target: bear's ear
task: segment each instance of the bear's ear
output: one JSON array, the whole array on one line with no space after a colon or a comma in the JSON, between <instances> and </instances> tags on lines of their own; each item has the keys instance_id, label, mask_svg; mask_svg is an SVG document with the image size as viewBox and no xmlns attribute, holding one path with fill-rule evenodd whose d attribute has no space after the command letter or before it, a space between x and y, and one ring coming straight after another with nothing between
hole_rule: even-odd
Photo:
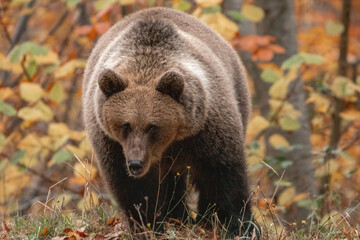
<instances>
[{"instance_id":1,"label":"bear's ear","mask_svg":"<svg viewBox=\"0 0 360 240\"><path fill-rule=\"evenodd\" d=\"M172 97L174 100L179 101L179 99L183 92L184 88L184 80L183 76L179 73L171 70L164 73L161 77L156 88L156 90L160 92L168 95Z\"/></svg>"},{"instance_id":2,"label":"bear's ear","mask_svg":"<svg viewBox=\"0 0 360 240\"><path fill-rule=\"evenodd\" d=\"M100 88L103 93L108 97L116 93L124 90L127 86L127 82L123 80L120 76L110 69L105 69L100 75L98 82Z\"/></svg>"}]
</instances>

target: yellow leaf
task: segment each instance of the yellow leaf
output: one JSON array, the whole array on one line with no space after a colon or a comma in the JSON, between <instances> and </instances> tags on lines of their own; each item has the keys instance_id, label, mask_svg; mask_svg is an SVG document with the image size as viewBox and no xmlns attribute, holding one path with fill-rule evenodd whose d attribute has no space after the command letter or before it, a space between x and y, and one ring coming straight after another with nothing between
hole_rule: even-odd
<instances>
[{"instance_id":1,"label":"yellow leaf","mask_svg":"<svg viewBox=\"0 0 360 240\"><path fill-rule=\"evenodd\" d=\"M202 8L201 7L197 7L192 13L192 17L193 16L196 18L200 18L202 12Z\"/></svg>"},{"instance_id":2,"label":"yellow leaf","mask_svg":"<svg viewBox=\"0 0 360 240\"><path fill-rule=\"evenodd\" d=\"M21 119L32 121L36 121L41 119L42 115L41 111L38 110L33 108L28 107L24 107L18 111L18 117L23 118Z\"/></svg>"},{"instance_id":3,"label":"yellow leaf","mask_svg":"<svg viewBox=\"0 0 360 240\"><path fill-rule=\"evenodd\" d=\"M247 150L247 164L249 165L249 169L250 168L255 165L261 163L261 162L265 157L266 150L265 145L265 144L263 136L259 141L257 141L259 147L257 148L251 148Z\"/></svg>"},{"instance_id":4,"label":"yellow leaf","mask_svg":"<svg viewBox=\"0 0 360 240\"><path fill-rule=\"evenodd\" d=\"M251 120L248 127L247 134L249 139L254 139L260 132L269 127L270 124L267 119L259 115L258 115L251 119Z\"/></svg>"},{"instance_id":5,"label":"yellow leaf","mask_svg":"<svg viewBox=\"0 0 360 240\"><path fill-rule=\"evenodd\" d=\"M256 6L248 4L244 4L242 8L242 12L244 16L244 17L253 22L258 22L262 20L264 16L264 10Z\"/></svg>"},{"instance_id":6,"label":"yellow leaf","mask_svg":"<svg viewBox=\"0 0 360 240\"><path fill-rule=\"evenodd\" d=\"M324 216L321 221L320 225L326 227L324 228L329 228L334 226L334 223L338 223L343 218L341 213L336 210L333 210L329 213L324 215Z\"/></svg>"},{"instance_id":7,"label":"yellow leaf","mask_svg":"<svg viewBox=\"0 0 360 240\"><path fill-rule=\"evenodd\" d=\"M81 159L85 158L86 152L86 150L84 149L79 148L81 147L77 147L73 145L67 145L65 148L75 155L77 157L80 159Z\"/></svg>"},{"instance_id":8,"label":"yellow leaf","mask_svg":"<svg viewBox=\"0 0 360 240\"><path fill-rule=\"evenodd\" d=\"M346 110L340 113L341 118L346 119L344 120L354 121L360 119L360 111L353 109L348 109L350 110Z\"/></svg>"},{"instance_id":9,"label":"yellow leaf","mask_svg":"<svg viewBox=\"0 0 360 240\"><path fill-rule=\"evenodd\" d=\"M86 210L92 209L98 205L99 203L99 198L97 194L93 192L89 192L91 193L87 193L84 198L79 201L77 205L78 209L85 211Z\"/></svg>"},{"instance_id":10,"label":"yellow leaf","mask_svg":"<svg viewBox=\"0 0 360 240\"><path fill-rule=\"evenodd\" d=\"M5 87L4 88L0 88L0 99L5 100L9 98L14 95L14 91L11 88Z\"/></svg>"},{"instance_id":11,"label":"yellow leaf","mask_svg":"<svg viewBox=\"0 0 360 240\"><path fill-rule=\"evenodd\" d=\"M135 2L135 0L119 0L119 2L120 4L125 6L134 4Z\"/></svg>"},{"instance_id":12,"label":"yellow leaf","mask_svg":"<svg viewBox=\"0 0 360 240\"><path fill-rule=\"evenodd\" d=\"M34 102L40 99L43 95L43 90L39 84L33 83L21 83L20 86L20 94L21 98L28 102Z\"/></svg>"},{"instance_id":13,"label":"yellow leaf","mask_svg":"<svg viewBox=\"0 0 360 240\"><path fill-rule=\"evenodd\" d=\"M299 129L300 128L300 124L297 119L294 119L290 117L286 116L285 117L281 117L279 120L279 124L282 129L286 131L295 131Z\"/></svg>"},{"instance_id":14,"label":"yellow leaf","mask_svg":"<svg viewBox=\"0 0 360 240\"><path fill-rule=\"evenodd\" d=\"M97 173L97 169L92 165L89 163L84 162L82 163L77 162L74 166L74 176L77 177L81 178L83 180L83 184L86 184L84 183L89 182L96 177Z\"/></svg>"},{"instance_id":15,"label":"yellow leaf","mask_svg":"<svg viewBox=\"0 0 360 240\"><path fill-rule=\"evenodd\" d=\"M56 82L52 87L48 95L49 99L55 102L60 103L63 101L65 93L64 90L63 86L60 82Z\"/></svg>"},{"instance_id":16,"label":"yellow leaf","mask_svg":"<svg viewBox=\"0 0 360 240\"><path fill-rule=\"evenodd\" d=\"M199 7L205 8L220 4L221 2L222 4L223 0L195 0L195 1Z\"/></svg>"},{"instance_id":17,"label":"yellow leaf","mask_svg":"<svg viewBox=\"0 0 360 240\"><path fill-rule=\"evenodd\" d=\"M330 105L330 101L329 99L325 97L320 94L313 92L312 93L311 91L310 96L307 101L307 103L314 102L316 110L319 112L324 113L326 113Z\"/></svg>"},{"instance_id":18,"label":"yellow leaf","mask_svg":"<svg viewBox=\"0 0 360 240\"><path fill-rule=\"evenodd\" d=\"M86 152L91 153L92 151L91 145L89 139L86 137L84 140L83 139L79 145L79 149L80 149Z\"/></svg>"},{"instance_id":19,"label":"yellow leaf","mask_svg":"<svg viewBox=\"0 0 360 240\"><path fill-rule=\"evenodd\" d=\"M22 150L26 150L27 154L32 155L37 154L42 148L41 142L39 137L34 133L31 133L27 135L22 139L21 139L17 146L18 149Z\"/></svg>"},{"instance_id":20,"label":"yellow leaf","mask_svg":"<svg viewBox=\"0 0 360 240\"><path fill-rule=\"evenodd\" d=\"M285 75L284 79L286 82L290 82L294 80L298 77L299 73L299 72L298 68L290 68L286 75Z\"/></svg>"},{"instance_id":21,"label":"yellow leaf","mask_svg":"<svg viewBox=\"0 0 360 240\"><path fill-rule=\"evenodd\" d=\"M67 205L72 199L72 195L70 194L62 193L64 194L59 194L52 202L52 209L58 209L63 210L63 207Z\"/></svg>"},{"instance_id":22,"label":"yellow leaf","mask_svg":"<svg viewBox=\"0 0 360 240\"><path fill-rule=\"evenodd\" d=\"M84 131L72 131L70 130L69 134L69 138L75 141L79 141L83 140L86 136L86 132Z\"/></svg>"},{"instance_id":23,"label":"yellow leaf","mask_svg":"<svg viewBox=\"0 0 360 240\"><path fill-rule=\"evenodd\" d=\"M217 32L224 38L229 41L233 39L238 31L238 27L237 24L228 19L226 16L219 12L215 12L217 13L209 14L205 14L201 16L200 20L211 27L213 29Z\"/></svg>"},{"instance_id":24,"label":"yellow leaf","mask_svg":"<svg viewBox=\"0 0 360 240\"><path fill-rule=\"evenodd\" d=\"M288 206L293 202L296 192L295 187L289 187L282 191L278 198L278 205L283 206Z\"/></svg>"},{"instance_id":25,"label":"yellow leaf","mask_svg":"<svg viewBox=\"0 0 360 240\"><path fill-rule=\"evenodd\" d=\"M336 159L331 159L326 162L322 164L318 167L316 168L315 172L315 176L318 177L322 177L330 174L338 170L340 166L339 165L338 161L334 160Z\"/></svg>"},{"instance_id":26,"label":"yellow leaf","mask_svg":"<svg viewBox=\"0 0 360 240\"><path fill-rule=\"evenodd\" d=\"M35 106L31 108L29 107L25 107L19 110L17 114L18 116L19 117L25 120L34 121L38 121L42 120L45 121L49 121L53 118L53 114L51 109L46 105L42 102L40 100Z\"/></svg>"},{"instance_id":27,"label":"yellow leaf","mask_svg":"<svg viewBox=\"0 0 360 240\"><path fill-rule=\"evenodd\" d=\"M350 96L354 94L356 88L354 88L354 85L349 78L341 76L339 76L335 78L330 87L330 88L333 92L338 98L342 98Z\"/></svg>"},{"instance_id":28,"label":"yellow leaf","mask_svg":"<svg viewBox=\"0 0 360 240\"><path fill-rule=\"evenodd\" d=\"M0 186L7 186L5 187L0 187L0 201L3 202L9 200L10 196L14 196L15 194L19 194L22 189L29 183L30 179L30 177L23 171L19 171L18 167L14 165L10 164L7 164L3 172L3 176L0 179Z\"/></svg>"},{"instance_id":29,"label":"yellow leaf","mask_svg":"<svg viewBox=\"0 0 360 240\"><path fill-rule=\"evenodd\" d=\"M50 107L41 101L40 101L34 106L34 110L35 109L39 110L42 114L41 119L39 120L48 121L52 120L53 116L53 113Z\"/></svg>"},{"instance_id":30,"label":"yellow leaf","mask_svg":"<svg viewBox=\"0 0 360 240\"><path fill-rule=\"evenodd\" d=\"M72 75L76 68L84 68L86 65L86 60L74 59L66 63L55 71L54 76L56 78L61 78L68 77Z\"/></svg>"},{"instance_id":31,"label":"yellow leaf","mask_svg":"<svg viewBox=\"0 0 360 240\"><path fill-rule=\"evenodd\" d=\"M58 57L57 53L56 53L53 51L48 51L47 55L43 56L44 55L35 55L32 57L37 63L38 64L50 64L55 63L59 60Z\"/></svg>"},{"instance_id":32,"label":"yellow leaf","mask_svg":"<svg viewBox=\"0 0 360 240\"><path fill-rule=\"evenodd\" d=\"M278 134L272 134L269 139L270 144L275 148L283 147L288 148L290 147L290 144L289 143L282 135Z\"/></svg>"},{"instance_id":33,"label":"yellow leaf","mask_svg":"<svg viewBox=\"0 0 360 240\"><path fill-rule=\"evenodd\" d=\"M22 73L23 71L23 70L20 63L12 63L4 54L0 53L0 69L13 72L13 73L18 74Z\"/></svg>"},{"instance_id":34,"label":"yellow leaf","mask_svg":"<svg viewBox=\"0 0 360 240\"><path fill-rule=\"evenodd\" d=\"M280 99L285 99L288 91L288 86L289 82L288 82L283 79L277 81L270 87L269 91L269 95L273 98Z\"/></svg>"},{"instance_id":35,"label":"yellow leaf","mask_svg":"<svg viewBox=\"0 0 360 240\"><path fill-rule=\"evenodd\" d=\"M300 115L301 117L301 113L299 110L295 109L293 105L290 103L286 101L275 99L270 99L269 102L270 107L275 111L281 111L278 113L278 117L289 117L293 119L297 119Z\"/></svg>"},{"instance_id":36,"label":"yellow leaf","mask_svg":"<svg viewBox=\"0 0 360 240\"><path fill-rule=\"evenodd\" d=\"M70 130L69 130L68 126L64 123L52 123L49 125L48 132L49 136L52 138L57 138L66 135L68 135Z\"/></svg>"}]
</instances>

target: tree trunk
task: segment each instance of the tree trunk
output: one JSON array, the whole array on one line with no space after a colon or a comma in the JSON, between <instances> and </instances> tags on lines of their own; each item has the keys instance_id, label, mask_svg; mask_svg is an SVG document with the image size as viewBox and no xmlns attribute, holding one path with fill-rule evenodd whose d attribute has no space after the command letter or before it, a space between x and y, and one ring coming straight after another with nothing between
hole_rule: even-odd
<instances>
[{"instance_id":1,"label":"tree trunk","mask_svg":"<svg viewBox=\"0 0 360 240\"><path fill-rule=\"evenodd\" d=\"M305 94L303 88L303 83L299 77L290 84L289 89L290 94L288 101L298 110L302 113L298 120L301 126L299 130L292 132L287 132L282 130L278 127L272 127L268 129L265 135L266 143L266 157L277 157L281 156L293 162L293 165L287 168L283 178L292 182L297 194L302 193L309 193L311 197L316 191L314 176L314 168L312 162L310 135L310 124L308 119L308 115L305 103ZM255 27L251 27L252 23L248 23L246 27L241 26L243 35L255 34L260 35L270 35L276 37L279 45L285 48L286 52L285 54L276 55L272 61L281 67L282 62L298 52L297 38L297 34L294 11L294 0L256 0L254 3L265 11L265 18ZM256 94L257 102L263 116L267 119L270 111L268 91L272 84L264 82L260 77L261 72L256 63L251 60L251 56L247 53L241 53L241 56L250 76L254 82ZM286 154L275 149L268 143L268 137L275 133L278 133L285 137L290 144L301 146L301 149L296 149L291 151ZM307 217L311 210L301 208L294 204L287 211L284 217L286 221L299 223ZM227 5L234 6L234 0L228 0L233 3ZM248 32L252 29L256 29L256 32Z\"/></svg>"}]
</instances>

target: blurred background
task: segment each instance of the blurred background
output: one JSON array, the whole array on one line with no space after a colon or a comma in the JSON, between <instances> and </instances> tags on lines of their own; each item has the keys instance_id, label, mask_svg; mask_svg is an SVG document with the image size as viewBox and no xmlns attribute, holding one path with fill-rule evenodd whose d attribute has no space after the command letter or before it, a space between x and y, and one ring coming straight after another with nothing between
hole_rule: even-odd
<instances>
[{"instance_id":1,"label":"blurred background","mask_svg":"<svg viewBox=\"0 0 360 240\"><path fill-rule=\"evenodd\" d=\"M102 201L111 201L102 184L89 143L83 130L81 107L81 86L84 68L94 43L114 24L132 12L155 6L164 6L184 11L198 18L222 35L238 52L248 72L252 95L253 111L248 128L247 144L248 166L254 200L254 210L259 222L275 221L291 227L306 225L311 221L328 222L330 218L340 224L351 226L359 222L360 154L360 1L354 0L163 0L12 0L0 0L0 213L3 217L37 212L46 206L53 209L59 203L62 209L75 209L80 211L95 206Z\"/></svg>"}]
</instances>

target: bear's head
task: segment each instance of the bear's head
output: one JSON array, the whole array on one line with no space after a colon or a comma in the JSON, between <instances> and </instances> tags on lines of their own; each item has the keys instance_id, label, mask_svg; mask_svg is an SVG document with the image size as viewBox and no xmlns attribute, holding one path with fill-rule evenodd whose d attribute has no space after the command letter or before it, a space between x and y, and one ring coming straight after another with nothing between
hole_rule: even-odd
<instances>
[{"instance_id":1,"label":"bear's head","mask_svg":"<svg viewBox=\"0 0 360 240\"><path fill-rule=\"evenodd\" d=\"M126 159L126 163L129 174L134 177L142 177L148 172L151 166L159 163L165 150L169 147L172 142L182 139L191 134L187 125L187 119L184 106L179 100L184 91L184 79L181 73L174 70L165 71L151 86L134 84L118 74L111 70L107 69L102 72L98 81L99 87L106 99L102 107L101 119L104 130L109 137L121 144Z\"/></svg>"}]
</instances>

